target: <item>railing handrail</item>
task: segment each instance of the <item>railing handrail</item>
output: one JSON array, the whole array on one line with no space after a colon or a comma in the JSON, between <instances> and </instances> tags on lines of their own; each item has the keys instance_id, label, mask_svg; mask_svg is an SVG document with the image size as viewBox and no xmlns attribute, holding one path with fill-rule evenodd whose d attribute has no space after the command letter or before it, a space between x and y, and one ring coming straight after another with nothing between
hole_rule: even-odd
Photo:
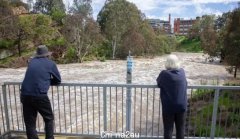
<instances>
[{"instance_id":1,"label":"railing handrail","mask_svg":"<svg viewBox=\"0 0 240 139\"><path fill-rule=\"evenodd\" d=\"M90 83L62 83L57 86L82 86L99 87L107 87L105 86L110 87L133 87L150 88L158 88L158 86L156 85L147 85L143 84L145 85L139 84L106 84ZM190 85L189 84L188 89L212 89L229 90L239 90L240 88L240 86L231 86L215 85ZM4 82L4 85L19 85L23 82Z\"/></svg>"},{"instance_id":2,"label":"railing handrail","mask_svg":"<svg viewBox=\"0 0 240 139\"><path fill-rule=\"evenodd\" d=\"M58 88L59 89L62 90L63 95L62 99L66 99L64 97L68 95L70 96L66 98L69 98L69 104L70 106L68 112L67 110L68 113L70 109L70 113L73 112L71 111L70 94L70 93L72 89L74 94L75 92L75 107L76 105L76 95L77 97L76 92L79 92L79 99L81 96L81 115L82 113L82 106L91 107L90 104L88 106L88 98L87 101L87 106L82 104L82 90L84 93L84 89L86 91L84 95L86 94L86 98L90 97L87 95L90 95L92 102L97 99L94 98L95 90L97 93L98 101L96 101L96 103L98 102L98 109L95 109L95 111L98 111L99 121L99 135L100 133L100 127L101 129L100 123L100 119L103 120L104 125L103 129L105 131L109 130L108 125L108 119L112 119L110 113L110 118L108 118L109 114L110 112L111 114L111 110L116 109L116 112L118 112L118 108L111 108L111 101L118 98L122 97L122 99L121 103L120 100L118 105L117 103L118 101L115 102L116 106L119 106L120 103L122 107L122 112L123 114L124 112L124 106L125 108L125 112L126 114L128 110L128 107L131 111L132 106L127 105L132 103L131 100L134 99L134 108L136 109L137 108L136 103L136 94L139 90L140 93L138 93L141 99L137 98L138 99L140 103L139 102L140 113L142 113L142 108L143 110L146 106L147 112L147 117L148 115L148 106L152 105L153 112L152 113L152 119L157 118L154 114L154 102L154 98L152 104L148 102L148 97L155 98L155 91L160 91L160 90L156 84L155 85L135 84L108 84L88 83L61 83L61 84L52 88L52 92L50 89L50 94L52 93L52 100L53 98L53 91L55 87L55 91L59 92ZM220 90L240 90L240 86L232 86L212 85L190 85L186 88L193 90L190 93L189 97L190 97L192 96L192 92L198 89L215 90L214 95L214 97L211 92L210 97L214 98L211 100L212 106L212 110L208 109L208 113L209 115L209 111L212 111L211 124L211 131L209 136L212 139L215 137L216 131L217 118L218 112L218 108L219 93L223 92L224 93L225 92ZM8 114L12 116L13 117L12 111L8 111L8 105L7 103L10 103L9 107L11 108L11 100L14 104L14 99L11 99L9 94L7 96L7 92L11 90L10 88L12 84L14 86L12 91L14 91L14 96L15 94L15 85L19 87L16 88L19 89L18 92L20 92L20 85L21 87L22 82L5 82L1 85L2 87L2 92L4 104L4 110L6 115L3 117L2 115L2 118L6 117L7 131L10 131L10 122L13 123L13 118L12 121L9 121L8 116L9 118ZM126 123L126 131L131 131L132 128L128 128L127 126L131 127L132 122L130 121L131 117L127 117L127 113L126 115L125 117ZM142 106L142 102L143 94L145 94L146 95L143 97L147 97L147 101L145 106ZM126 89L133 91L135 95L133 96L129 95L127 91L129 91ZM141 129L142 131L141 124L144 120L142 122L142 118L140 115L140 133L141 135ZM147 129L148 125L147 119L146 121L146 135L148 134ZM156 102L156 107L158 107L158 105L160 110L160 100L157 104ZM65 118L65 133L67 129L66 126L66 116ZM58 102L58 108L60 109L59 105L59 96L57 96ZM121 93L122 90L122 94L121 96L117 95L118 91ZM159 94L156 100L156 101L161 99ZM100 103L103 107L101 109L104 111L100 111ZM60 117L60 110L59 111L59 123L61 122ZM134 119L135 121L137 119L135 115L135 111L134 112ZM94 104L93 102L92 104L93 110L93 114L94 112ZM92 111L87 109L87 118L88 116L88 112ZM124 101L123 100L126 100L126 105L123 105ZM91 93L87 93L89 88ZM95 134L95 130L93 128L93 133ZM64 107L65 109L65 103L68 104L64 101ZM110 123L110 130L112 130L111 125ZM65 91L69 93L65 95ZM153 92L150 96L149 92ZM111 95L113 95L115 99L113 99ZM122 126L122 131L124 131L123 128L123 123ZM158 126L158 134L159 132L159 125ZM153 135L153 128L152 129L152 137ZM98 94L103 93L102 96ZM206 99L209 97L205 95ZM15 104L17 102L15 97ZM66 111L64 108L64 113L64 115ZM94 128L94 119L93 121L93 126ZM88 127L88 134L89 132L89 125ZM62 133L60 127L60 132L58 133ZM82 131L82 133L86 133L83 130ZM87 124L89 124L88 120L87 119ZM152 121L152 128L153 126L154 128L153 123ZM68 88L68 91L64 88ZM77 87L78 91L75 91ZM107 108L109 104L110 108ZM129 111L129 114L133 112ZM103 114L103 117L99 116ZM134 120L134 127L135 125L136 125ZM122 118L123 117L125 116L122 114ZM127 98L124 98L124 94L125 96ZM8 97L10 101L8 102ZM159 115L161 115L159 110ZM82 125L83 123L83 118L82 120ZM195 130L193 134L195 135ZM123 118L122 119L122 124L123 122ZM134 133L135 131L135 127L134 128ZM93 88L97 87L97 89ZM191 116L191 112L190 110L190 114ZM71 118L71 114L70 114L70 118ZM76 117L78 116L76 113ZM116 129L117 131L117 127L116 125ZM71 127L71 131L72 133L72 129ZM18 113L17 110L16 113ZM145 118L148 119L148 117ZM7 87L8 89L5 88ZM83 86L83 91L82 89ZM147 92L145 93L142 92ZM108 95L106 94L109 93ZM221 111L220 114L221 116ZM102 114L99 113L104 113ZM116 120L117 122L117 117ZM60 126L61 128L61 123ZM158 123L159 124L159 120Z\"/></svg>"}]
</instances>

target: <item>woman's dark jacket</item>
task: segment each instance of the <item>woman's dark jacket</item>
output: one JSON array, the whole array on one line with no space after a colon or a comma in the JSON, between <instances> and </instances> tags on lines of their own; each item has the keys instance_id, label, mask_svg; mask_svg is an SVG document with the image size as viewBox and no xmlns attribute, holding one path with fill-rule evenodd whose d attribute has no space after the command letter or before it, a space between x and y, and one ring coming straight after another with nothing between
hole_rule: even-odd
<instances>
[{"instance_id":1,"label":"woman's dark jacket","mask_svg":"<svg viewBox=\"0 0 240 139\"><path fill-rule=\"evenodd\" d=\"M56 85L61 83L61 77L57 68L56 64L52 61L46 57L41 57L39 58L33 58L29 63L21 88L21 95L38 96L46 96L50 85Z\"/></svg>"},{"instance_id":2,"label":"woman's dark jacket","mask_svg":"<svg viewBox=\"0 0 240 139\"><path fill-rule=\"evenodd\" d=\"M159 88L161 89L160 94L162 105L163 112L170 113L176 113L185 112L187 108L187 81L185 75L185 73L183 69L174 69L170 70L165 70L161 71L157 79L157 83Z\"/></svg>"}]
</instances>

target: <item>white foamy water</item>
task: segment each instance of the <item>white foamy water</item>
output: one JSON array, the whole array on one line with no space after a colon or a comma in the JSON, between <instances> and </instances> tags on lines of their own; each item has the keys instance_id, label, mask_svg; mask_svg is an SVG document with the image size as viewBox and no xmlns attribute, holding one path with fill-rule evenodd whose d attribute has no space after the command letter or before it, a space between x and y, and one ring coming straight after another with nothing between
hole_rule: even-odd
<instances>
[{"instance_id":1,"label":"white foamy water","mask_svg":"<svg viewBox=\"0 0 240 139\"><path fill-rule=\"evenodd\" d=\"M60 73L62 77L62 82L75 83L91 83L122 84L126 83L126 60L107 60L106 62L94 61L79 63L61 65L57 65L59 69ZM173 53L177 55L182 62L182 67L185 69L188 82L189 85L200 85L202 81L206 80L210 80L208 84L212 84L213 80L219 80L220 84L221 84L226 80L233 77L226 70L224 66L219 64L211 63L206 62L204 57L202 53ZM151 59L143 58L134 58L134 63L132 77L132 84L156 84L156 79L160 71L164 69L164 61L166 56L160 56ZM23 80L26 69L25 67L23 68L14 69L8 68L0 68L0 83L6 82L17 81L21 82Z\"/></svg>"}]
</instances>

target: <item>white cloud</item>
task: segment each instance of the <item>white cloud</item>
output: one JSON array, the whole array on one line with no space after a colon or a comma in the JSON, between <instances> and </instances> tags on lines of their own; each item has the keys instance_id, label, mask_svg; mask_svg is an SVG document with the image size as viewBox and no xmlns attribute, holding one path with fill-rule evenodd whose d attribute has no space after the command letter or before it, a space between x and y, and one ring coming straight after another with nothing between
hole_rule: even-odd
<instances>
[{"instance_id":1,"label":"white cloud","mask_svg":"<svg viewBox=\"0 0 240 139\"><path fill-rule=\"evenodd\" d=\"M133 3L136 4L137 7L143 11L147 11L152 10L158 8L159 4L161 1L162 0L128 0L128 1Z\"/></svg>"},{"instance_id":2,"label":"white cloud","mask_svg":"<svg viewBox=\"0 0 240 139\"><path fill-rule=\"evenodd\" d=\"M186 6L180 5L177 5L169 7L165 9L164 9L163 13L166 14L170 14L168 13L180 15L184 12L186 11Z\"/></svg>"},{"instance_id":3,"label":"white cloud","mask_svg":"<svg viewBox=\"0 0 240 139\"><path fill-rule=\"evenodd\" d=\"M194 4L196 10L196 14L200 15L209 14L214 14L218 16L218 15L222 15L222 12L218 10L207 7L203 4L197 3Z\"/></svg>"},{"instance_id":4,"label":"white cloud","mask_svg":"<svg viewBox=\"0 0 240 139\"><path fill-rule=\"evenodd\" d=\"M168 21L168 16L165 17L153 15L147 16L148 19L158 19Z\"/></svg>"},{"instance_id":5,"label":"white cloud","mask_svg":"<svg viewBox=\"0 0 240 139\"><path fill-rule=\"evenodd\" d=\"M203 4L212 3L227 3L225 4L233 2L237 2L240 0L191 0L195 3L199 3Z\"/></svg>"}]
</instances>

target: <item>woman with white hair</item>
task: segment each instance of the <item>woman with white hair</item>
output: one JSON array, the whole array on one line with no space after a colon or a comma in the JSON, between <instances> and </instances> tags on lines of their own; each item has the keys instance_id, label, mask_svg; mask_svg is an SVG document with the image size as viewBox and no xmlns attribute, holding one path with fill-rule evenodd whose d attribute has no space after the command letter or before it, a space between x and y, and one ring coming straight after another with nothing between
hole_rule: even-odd
<instances>
[{"instance_id":1,"label":"woman with white hair","mask_svg":"<svg viewBox=\"0 0 240 139\"><path fill-rule=\"evenodd\" d=\"M185 75L184 69L180 68L180 64L179 60L177 56L172 54L168 56L166 60L165 65L166 70L161 71L157 79L157 83L159 88L161 89L160 93L162 105L162 113L164 129L164 139L172 139L173 126L175 123L176 131L176 139L183 139L184 137L185 115L187 108L187 81Z\"/></svg>"}]
</instances>

